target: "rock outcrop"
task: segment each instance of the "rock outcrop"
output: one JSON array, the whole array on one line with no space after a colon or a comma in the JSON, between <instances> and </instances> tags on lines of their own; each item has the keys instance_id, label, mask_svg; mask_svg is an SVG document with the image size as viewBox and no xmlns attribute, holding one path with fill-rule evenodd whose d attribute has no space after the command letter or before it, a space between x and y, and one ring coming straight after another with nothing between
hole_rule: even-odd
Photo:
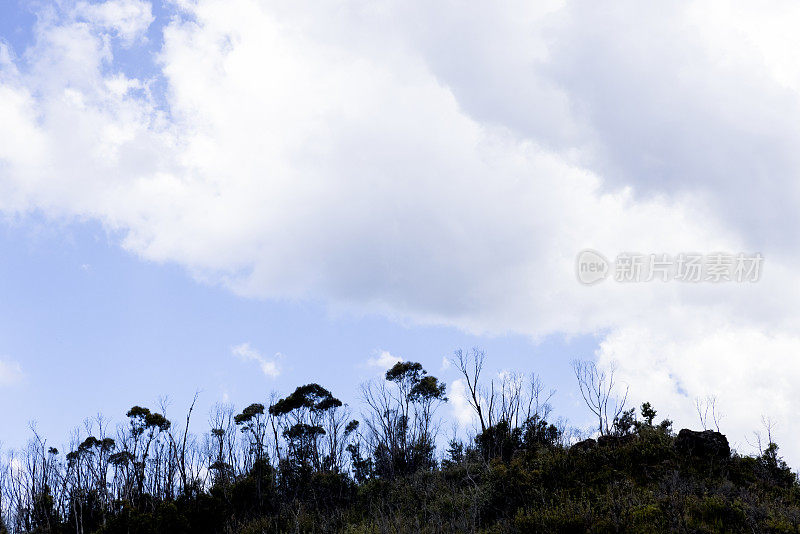
<instances>
[{"instance_id":1,"label":"rock outcrop","mask_svg":"<svg viewBox=\"0 0 800 534\"><path fill-rule=\"evenodd\" d=\"M675 447L678 452L688 456L721 459L726 459L730 457L731 450L727 439L723 434L711 430L699 431L694 431L687 429L681 429L675 441Z\"/></svg>"},{"instance_id":2,"label":"rock outcrop","mask_svg":"<svg viewBox=\"0 0 800 534\"><path fill-rule=\"evenodd\" d=\"M590 438L578 442L573 444L570 448L576 451L583 451L590 450L596 447L597 443L594 439Z\"/></svg>"}]
</instances>

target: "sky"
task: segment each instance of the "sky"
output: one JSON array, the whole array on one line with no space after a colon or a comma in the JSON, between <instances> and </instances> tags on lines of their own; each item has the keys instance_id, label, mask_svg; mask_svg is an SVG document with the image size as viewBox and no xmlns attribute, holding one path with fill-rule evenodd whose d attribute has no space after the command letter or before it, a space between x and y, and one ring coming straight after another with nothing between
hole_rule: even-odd
<instances>
[{"instance_id":1,"label":"sky","mask_svg":"<svg viewBox=\"0 0 800 534\"><path fill-rule=\"evenodd\" d=\"M569 369L572 358L594 359L602 369L613 365L633 404L649 401L678 428L699 426L694 400L714 395L723 415L719 428L745 453L766 416L788 461L800 462L796 408L800 400L798 244L800 237L800 59L796 34L800 8L792 2L675 2L657 5L571 1L476 4L457 2L193 0L0 1L0 406L5 407L0 437L6 448L23 445L31 421L55 443L97 412L118 420L132 404L158 405L160 396L170 396L169 415L181 416L197 390L202 415L216 402L248 404L317 380L358 409L357 384L378 376L396 359L416 360L449 384L450 403L442 414L470 426L457 371L443 362L455 349L477 346L487 350L491 373L536 371L556 391L553 406L579 428L592 424ZM587 248L613 259L619 254L760 254L764 264L757 281L741 283L619 282L609 279L587 287L576 278L576 255Z\"/></svg>"}]
</instances>

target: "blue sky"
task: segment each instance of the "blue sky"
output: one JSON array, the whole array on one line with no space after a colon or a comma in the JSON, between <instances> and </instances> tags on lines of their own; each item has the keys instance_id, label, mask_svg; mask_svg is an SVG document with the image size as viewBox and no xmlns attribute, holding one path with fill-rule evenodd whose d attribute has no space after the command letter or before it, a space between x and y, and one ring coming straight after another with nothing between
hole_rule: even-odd
<instances>
[{"instance_id":1,"label":"blue sky","mask_svg":"<svg viewBox=\"0 0 800 534\"><path fill-rule=\"evenodd\" d=\"M678 2L656 8L632 0L606 8L584 0L455 6L425 2L272 2L265 0L70 0L23 2L0 3L0 401L7 409L0 440L13 447L23 443L31 419L54 441L98 411L116 419L133 403L156 405L159 395L170 395L175 416L200 389L200 423L212 403L225 399L240 405L317 380L355 405L357 384L380 373L380 355L418 360L451 385L451 402L464 385L441 361L457 347L486 349L493 374L510 369L539 372L546 385L556 389L555 410L581 428L592 422L578 400L569 361L591 357L629 386L631 404L648 400L680 426L698 426L694 400L715 396L724 414L721 428L742 451L768 415L789 459L800 458L795 408L800 401L800 296L794 274L800 267L800 158L800 63L793 53L800 7L776 0L768 10L737 2ZM612 260L619 254L760 254L764 262L758 281L744 283L614 282L585 286L575 278L577 253L594 249Z\"/></svg>"},{"instance_id":2,"label":"blue sky","mask_svg":"<svg viewBox=\"0 0 800 534\"><path fill-rule=\"evenodd\" d=\"M157 406L160 397L169 395L172 415L181 419L195 392L199 391L196 430L205 431L205 415L215 402L230 402L242 406L267 399L271 390L283 393L300 383L320 382L357 408L357 389L360 383L379 376L381 370L366 364L382 351L423 363L433 373L447 380L458 378L453 369L442 369L442 357L449 357L456 348L482 347L488 352L493 371L505 368L538 372L547 386L562 390L553 402L560 412L581 422L586 418L574 395L571 370L561 355L590 356L597 343L593 336L564 340L560 335L535 343L524 336L474 336L453 328L405 326L378 316L330 315L322 305L311 302L272 302L235 296L225 289L197 283L179 267L143 261L117 247L115 237L94 223L53 224L36 216L4 221L0 234L0 277L4 280L0 310L0 345L3 354L13 354L25 373L18 382L0 389L0 404L14 408L4 412L3 445L20 447L29 437L28 423L35 422L39 431L57 444L96 413L119 421L133 404ZM246 342L270 359L279 352L280 375L274 378L261 373L256 362L243 361L232 354L232 348Z\"/></svg>"}]
</instances>

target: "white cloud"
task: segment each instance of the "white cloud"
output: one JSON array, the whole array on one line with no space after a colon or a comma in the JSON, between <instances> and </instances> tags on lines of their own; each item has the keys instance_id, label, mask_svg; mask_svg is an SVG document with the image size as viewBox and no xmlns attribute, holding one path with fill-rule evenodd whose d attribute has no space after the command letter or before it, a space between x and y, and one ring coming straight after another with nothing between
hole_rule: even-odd
<instances>
[{"instance_id":1,"label":"white cloud","mask_svg":"<svg viewBox=\"0 0 800 534\"><path fill-rule=\"evenodd\" d=\"M145 33L154 20L151 3L143 0L110 0L99 3L93 3L81 1L76 4L75 11L78 17L86 19L98 27L113 31L128 46Z\"/></svg>"},{"instance_id":2,"label":"white cloud","mask_svg":"<svg viewBox=\"0 0 800 534\"><path fill-rule=\"evenodd\" d=\"M475 423L476 419L475 412L469 403L467 389L464 379L460 378L450 382L448 398L450 408L457 422L463 427L467 428Z\"/></svg>"},{"instance_id":3,"label":"white cloud","mask_svg":"<svg viewBox=\"0 0 800 534\"><path fill-rule=\"evenodd\" d=\"M385 350L380 350L375 357L368 358L366 364L370 367L375 367L383 370L387 370L397 363L402 361L402 358L396 356Z\"/></svg>"},{"instance_id":4,"label":"white cloud","mask_svg":"<svg viewBox=\"0 0 800 534\"><path fill-rule=\"evenodd\" d=\"M601 364L616 361L620 379L630 385L631 397L640 401L649 400L661 414L695 426L700 424L695 405L695 399L716 396L717 406L725 416L720 423L720 430L729 436L742 453L754 452L745 440L751 432L761 430L761 420L763 415L780 422L775 432L779 445L796 455L796 450L791 440L800 430L794 416L800 397L800 393L795 386L800 380L800 367L795 363L800 350L800 336L763 327L757 328L721 324L707 325L693 317L687 317L683 336L668 328L639 325L617 329L602 342L599 354Z\"/></svg>"},{"instance_id":5,"label":"white cloud","mask_svg":"<svg viewBox=\"0 0 800 534\"><path fill-rule=\"evenodd\" d=\"M252 361L257 363L265 376L272 378L277 378L281 371L276 359L267 359L258 351L251 347L249 343L243 343L235 346L231 349L232 353L243 361ZM276 358L280 356L280 354L276 354ZM226 392L224 396L228 396Z\"/></svg>"},{"instance_id":6,"label":"white cloud","mask_svg":"<svg viewBox=\"0 0 800 534\"><path fill-rule=\"evenodd\" d=\"M8 386L16 384L20 382L24 376L20 364L16 362L4 359L0 359L0 386Z\"/></svg>"},{"instance_id":7,"label":"white cloud","mask_svg":"<svg viewBox=\"0 0 800 534\"><path fill-rule=\"evenodd\" d=\"M10 459L9 465L12 473L22 473L25 468L25 466L22 461L17 457L15 456Z\"/></svg>"},{"instance_id":8,"label":"white cloud","mask_svg":"<svg viewBox=\"0 0 800 534\"><path fill-rule=\"evenodd\" d=\"M110 30L127 42L140 38L153 18L143 2L80 3L63 15L42 18L24 62L0 46L0 140L0 210L97 219L124 235L123 246L147 259L179 263L199 279L257 298L318 298L333 307L384 314L412 322L454 325L475 332L567 333L606 332L600 361L616 360L645 396L690 423L693 396L716 393L728 408L731 435L745 435L761 412L792 419L786 409L797 398L790 381L778 379L765 389L764 361L780 366L782 377L794 377L800 365L792 356L800 313L796 286L800 158L795 155L800 136L800 62L786 51L796 48L797 8L778 2L768 12L729 2L677 3L655 9L634 1L611 9L582 1L441 9L426 3L349 4L349 9L298 2L277 5L250 0L181 2L183 13L167 24L157 66L164 78L168 113L155 103L149 80L137 80L115 69ZM574 281L574 254L587 246L604 252L761 251L766 259L763 281L753 285L603 284L587 289ZM263 363L246 343L240 357ZM750 404L732 398L753 387Z\"/></svg>"}]
</instances>

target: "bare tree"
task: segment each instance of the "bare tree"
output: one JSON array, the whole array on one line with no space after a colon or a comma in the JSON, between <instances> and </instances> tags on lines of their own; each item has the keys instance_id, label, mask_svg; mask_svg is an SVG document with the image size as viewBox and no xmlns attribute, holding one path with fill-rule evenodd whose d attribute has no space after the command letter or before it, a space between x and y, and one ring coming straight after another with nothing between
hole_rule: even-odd
<instances>
[{"instance_id":1,"label":"bare tree","mask_svg":"<svg viewBox=\"0 0 800 534\"><path fill-rule=\"evenodd\" d=\"M529 388L527 400L526 413L526 419L529 420L533 418L544 420L548 419L552 411L552 407L550 401L556 393L556 389L550 389L545 395L544 390L544 386L539 376L535 373L531 373L528 378L528 384Z\"/></svg>"},{"instance_id":2,"label":"bare tree","mask_svg":"<svg viewBox=\"0 0 800 534\"><path fill-rule=\"evenodd\" d=\"M176 457L177 468L179 472L182 490L188 487L189 482L186 458L187 444L189 433L189 427L192 413L200 391L196 391L187 413L186 419L179 445L172 432L168 433L173 453Z\"/></svg>"},{"instance_id":3,"label":"bare tree","mask_svg":"<svg viewBox=\"0 0 800 534\"><path fill-rule=\"evenodd\" d=\"M464 377L469 395L467 400L477 415L481 428L481 432L485 432L487 425L483 404L480 393L480 379L484 364L485 358L485 352L474 347L469 354L460 349L455 352L451 361L457 367ZM490 422L488 426L492 426Z\"/></svg>"},{"instance_id":4,"label":"bare tree","mask_svg":"<svg viewBox=\"0 0 800 534\"><path fill-rule=\"evenodd\" d=\"M746 439L749 445L757 449L759 455L763 455L774 443L773 438L773 431L776 425L774 421L770 417L762 415L761 418L761 423L766 433L764 437L760 431L753 431L754 442L750 442L750 440ZM765 436L768 444L765 447L763 441Z\"/></svg>"},{"instance_id":5,"label":"bare tree","mask_svg":"<svg viewBox=\"0 0 800 534\"><path fill-rule=\"evenodd\" d=\"M467 400L478 418L482 433L502 420L511 427L516 427L534 418L542 420L547 418L551 410L549 402L556 390L551 390L545 395L542 381L534 372L527 376L512 372L501 372L498 377L485 383L481 381L486 355L484 351L474 348L469 354L460 349L455 351L451 361L459 370L464 377L467 389Z\"/></svg>"},{"instance_id":6,"label":"bare tree","mask_svg":"<svg viewBox=\"0 0 800 534\"><path fill-rule=\"evenodd\" d=\"M620 415L624 409L628 394L628 387L626 386L623 396L619 397L615 394L615 365L611 365L608 370L600 370L594 361L573 360L572 365L579 387L582 396L587 406L597 419L598 423L598 430L601 436L610 434L613 423Z\"/></svg>"},{"instance_id":7,"label":"bare tree","mask_svg":"<svg viewBox=\"0 0 800 534\"><path fill-rule=\"evenodd\" d=\"M699 420L703 430L708 430L712 425L719 433L720 429L719 423L724 416L719 410L717 404L717 397L714 395L709 395L704 398L697 397L695 400L695 405Z\"/></svg>"}]
</instances>

